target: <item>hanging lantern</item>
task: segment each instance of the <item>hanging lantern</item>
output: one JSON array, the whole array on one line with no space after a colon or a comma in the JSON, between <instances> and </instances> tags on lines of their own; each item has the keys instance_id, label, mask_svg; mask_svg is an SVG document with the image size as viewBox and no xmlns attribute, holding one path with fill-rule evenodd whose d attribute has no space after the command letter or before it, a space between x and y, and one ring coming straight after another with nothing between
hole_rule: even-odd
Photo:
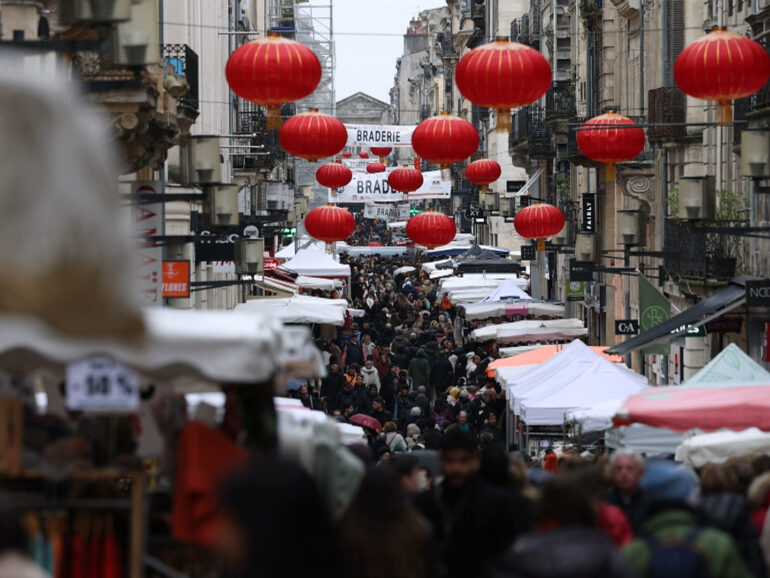
<instances>
[{"instance_id":1,"label":"hanging lantern","mask_svg":"<svg viewBox=\"0 0 770 578\"><path fill-rule=\"evenodd\" d=\"M516 215L514 221L514 227L518 234L525 238L537 240L537 250L541 252L545 251L545 240L556 235L561 231L565 224L565 217L561 210L552 205L539 202L522 209Z\"/></svg>"},{"instance_id":2,"label":"hanging lantern","mask_svg":"<svg viewBox=\"0 0 770 578\"><path fill-rule=\"evenodd\" d=\"M728 125L732 123L732 100L744 98L757 92L764 86L770 76L770 58L764 48L754 40L729 32L725 28L714 27L710 33L685 47L676 59L674 67L674 78L676 83L683 92L693 97L718 103L718 125Z\"/></svg>"},{"instance_id":3,"label":"hanging lantern","mask_svg":"<svg viewBox=\"0 0 770 578\"><path fill-rule=\"evenodd\" d=\"M581 152L587 157L595 161L607 164L606 180L611 181L616 181L616 163L630 160L639 155L645 147L645 136L643 130L630 118L611 112L590 119L581 126L577 133L577 144Z\"/></svg>"},{"instance_id":4,"label":"hanging lantern","mask_svg":"<svg viewBox=\"0 0 770 578\"><path fill-rule=\"evenodd\" d=\"M316 208L312 210L305 216L304 225L306 232L312 237L327 243L327 251L331 252L331 243L347 239L355 231L355 220L352 214L346 209L331 204L326 206Z\"/></svg>"},{"instance_id":5,"label":"hanging lantern","mask_svg":"<svg viewBox=\"0 0 770 578\"><path fill-rule=\"evenodd\" d=\"M349 168L342 165L338 160L334 162L327 164L319 168L316 172L316 179L318 183L325 187L335 189L345 187L352 179L352 172Z\"/></svg>"},{"instance_id":6,"label":"hanging lantern","mask_svg":"<svg viewBox=\"0 0 770 578\"><path fill-rule=\"evenodd\" d=\"M342 153L342 158L347 159L351 158L352 156L352 154L348 151L346 151Z\"/></svg>"},{"instance_id":7,"label":"hanging lantern","mask_svg":"<svg viewBox=\"0 0 770 578\"><path fill-rule=\"evenodd\" d=\"M338 154L345 146L347 139L347 132L343 124L336 118L325 114L319 113L317 109L311 108L308 112L295 115L286 121L279 132L279 141L282 148L289 154L312 162Z\"/></svg>"},{"instance_id":8,"label":"hanging lantern","mask_svg":"<svg viewBox=\"0 0 770 578\"><path fill-rule=\"evenodd\" d=\"M359 158L362 159L368 159L370 158L368 152L364 151L363 150L360 154L359 152Z\"/></svg>"},{"instance_id":9,"label":"hanging lantern","mask_svg":"<svg viewBox=\"0 0 770 578\"><path fill-rule=\"evenodd\" d=\"M506 37L497 37L495 42L477 47L463 56L456 67L455 78L457 86L463 96L478 106L497 109L497 131L509 132L511 127L511 109L527 105L539 100L551 88L552 78L552 70L547 60L536 50L528 46L509 41Z\"/></svg>"},{"instance_id":10,"label":"hanging lantern","mask_svg":"<svg viewBox=\"0 0 770 578\"><path fill-rule=\"evenodd\" d=\"M411 218L408 222L406 228L407 236L415 243L431 249L448 244L453 240L456 234L456 227L454 221L449 217L443 214L431 210L426 212L421 213Z\"/></svg>"},{"instance_id":11,"label":"hanging lantern","mask_svg":"<svg viewBox=\"0 0 770 578\"><path fill-rule=\"evenodd\" d=\"M380 163L385 163L385 158L393 151L392 147L371 147L370 152L378 157Z\"/></svg>"},{"instance_id":12,"label":"hanging lantern","mask_svg":"<svg viewBox=\"0 0 770 578\"><path fill-rule=\"evenodd\" d=\"M406 194L416 191L422 186L424 181L422 173L418 169L406 166L398 168L392 171L388 176L388 185L394 190Z\"/></svg>"},{"instance_id":13,"label":"hanging lantern","mask_svg":"<svg viewBox=\"0 0 770 578\"><path fill-rule=\"evenodd\" d=\"M450 164L462 161L474 154L479 144L479 136L477 130L468 122L443 111L440 115L427 119L419 124L412 135L412 147L417 155L427 161L440 165L442 169L448 168Z\"/></svg>"},{"instance_id":14,"label":"hanging lantern","mask_svg":"<svg viewBox=\"0 0 770 578\"><path fill-rule=\"evenodd\" d=\"M386 171L386 165L380 162L374 162L368 164L366 168L367 173L372 174L380 173Z\"/></svg>"},{"instance_id":15,"label":"hanging lantern","mask_svg":"<svg viewBox=\"0 0 770 578\"><path fill-rule=\"evenodd\" d=\"M500 178L502 170L498 162L488 159L480 159L470 163L466 168L465 174L468 181L482 187L481 193L486 193L488 189L488 185Z\"/></svg>"},{"instance_id":16,"label":"hanging lantern","mask_svg":"<svg viewBox=\"0 0 770 578\"><path fill-rule=\"evenodd\" d=\"M303 99L313 93L321 80L321 65L315 53L307 47L293 40L282 37L271 31L267 36L244 44L232 53L227 63L225 72L227 81L234 93L245 100L267 107L267 130L275 130L281 127L281 105Z\"/></svg>"}]
</instances>

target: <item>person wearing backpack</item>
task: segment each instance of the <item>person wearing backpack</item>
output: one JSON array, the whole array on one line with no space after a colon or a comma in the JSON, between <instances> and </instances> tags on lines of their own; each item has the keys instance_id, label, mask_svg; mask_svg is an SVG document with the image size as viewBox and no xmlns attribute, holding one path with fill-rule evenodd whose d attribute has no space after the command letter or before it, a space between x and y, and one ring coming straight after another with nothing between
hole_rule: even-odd
<instances>
[{"instance_id":1,"label":"person wearing backpack","mask_svg":"<svg viewBox=\"0 0 770 578\"><path fill-rule=\"evenodd\" d=\"M753 574L746 565L730 536L721 530L699 525L695 505L698 493L698 478L692 469L687 466L663 460L648 462L640 486L645 495L645 516L637 537L622 551L641 578L751 578Z\"/></svg>"}]
</instances>

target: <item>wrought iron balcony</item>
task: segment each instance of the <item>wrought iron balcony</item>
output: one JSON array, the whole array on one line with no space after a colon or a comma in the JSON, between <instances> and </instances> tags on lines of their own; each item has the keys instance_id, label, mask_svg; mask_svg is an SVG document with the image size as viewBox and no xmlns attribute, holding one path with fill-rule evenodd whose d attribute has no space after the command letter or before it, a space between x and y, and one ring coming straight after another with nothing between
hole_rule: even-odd
<instances>
[{"instance_id":1,"label":"wrought iron balcony","mask_svg":"<svg viewBox=\"0 0 770 578\"><path fill-rule=\"evenodd\" d=\"M739 264L737 259L743 254L742 245L742 238L713 230L714 222L686 221L670 218L665 221L665 246L673 251L664 258L664 264L669 275L688 282L708 285L721 284L734 277ZM720 226L735 225L745 225L745 222L720 222Z\"/></svg>"},{"instance_id":2,"label":"wrought iron balcony","mask_svg":"<svg viewBox=\"0 0 770 578\"><path fill-rule=\"evenodd\" d=\"M527 153L531 159L549 159L555 157L555 148L551 128L544 120L543 108L539 105L529 105L518 110L513 116L512 131L509 137L509 150L514 148L526 146Z\"/></svg>"},{"instance_id":3,"label":"wrought iron balcony","mask_svg":"<svg viewBox=\"0 0 770 578\"><path fill-rule=\"evenodd\" d=\"M669 142L687 137L686 125L686 97L677 87L661 87L648 91L648 123L652 126L648 126L647 135L649 142Z\"/></svg>"},{"instance_id":4,"label":"wrought iron balcony","mask_svg":"<svg viewBox=\"0 0 770 578\"><path fill-rule=\"evenodd\" d=\"M558 81L553 84L546 95L545 120L550 121L554 120L567 119L575 115L576 109L574 83L567 81Z\"/></svg>"},{"instance_id":5,"label":"wrought iron balcony","mask_svg":"<svg viewBox=\"0 0 770 578\"><path fill-rule=\"evenodd\" d=\"M231 154L234 169L270 169L281 159L285 157L285 153L281 148L278 141L278 131L267 131L265 110L259 106L238 112L236 130L236 134L242 134L243 138L235 138L233 144L244 148L232 149ZM263 147L258 149L253 147Z\"/></svg>"},{"instance_id":6,"label":"wrought iron balcony","mask_svg":"<svg viewBox=\"0 0 770 578\"><path fill-rule=\"evenodd\" d=\"M196 52L191 49L187 44L167 44L162 46L162 54L165 62L172 66L179 77L185 79L189 87L188 91L184 96L179 99L179 105L188 106L197 111L199 107L199 58Z\"/></svg>"}]
</instances>

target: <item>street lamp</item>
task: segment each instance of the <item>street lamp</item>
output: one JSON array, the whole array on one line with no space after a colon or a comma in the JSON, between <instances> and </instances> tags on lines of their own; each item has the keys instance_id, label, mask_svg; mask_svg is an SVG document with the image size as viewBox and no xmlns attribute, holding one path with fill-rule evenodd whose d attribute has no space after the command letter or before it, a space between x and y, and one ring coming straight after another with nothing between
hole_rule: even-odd
<instances>
[{"instance_id":1,"label":"street lamp","mask_svg":"<svg viewBox=\"0 0 770 578\"><path fill-rule=\"evenodd\" d=\"M566 246L570 243L572 228L572 222L568 220L565 224L561 231L554 236L551 241L551 244L557 246Z\"/></svg>"},{"instance_id":2,"label":"street lamp","mask_svg":"<svg viewBox=\"0 0 770 578\"><path fill-rule=\"evenodd\" d=\"M770 131L764 130L754 130L744 129L741 134L741 149L740 172L742 176L753 178L765 178L770 177Z\"/></svg>"},{"instance_id":3,"label":"street lamp","mask_svg":"<svg viewBox=\"0 0 770 578\"><path fill-rule=\"evenodd\" d=\"M194 183L199 184L212 184L221 182L221 172L219 136L203 135L190 137L190 153L193 172L192 178Z\"/></svg>"},{"instance_id":4,"label":"street lamp","mask_svg":"<svg viewBox=\"0 0 770 578\"><path fill-rule=\"evenodd\" d=\"M130 19L119 24L116 31L113 35L115 58L114 63L123 66L140 66L161 63L160 48L159 11L156 0L139 0L131 3L131 10Z\"/></svg>"},{"instance_id":5,"label":"street lamp","mask_svg":"<svg viewBox=\"0 0 770 578\"><path fill-rule=\"evenodd\" d=\"M240 186L235 184L218 184L206 187L208 194L208 198L204 206L204 216L209 226L225 226L238 224L238 203Z\"/></svg>"},{"instance_id":6,"label":"street lamp","mask_svg":"<svg viewBox=\"0 0 770 578\"><path fill-rule=\"evenodd\" d=\"M644 245L642 232L641 211L637 210L622 210L617 212L617 244L622 245Z\"/></svg>"},{"instance_id":7,"label":"street lamp","mask_svg":"<svg viewBox=\"0 0 770 578\"><path fill-rule=\"evenodd\" d=\"M598 235L594 233L589 233L579 232L576 237L575 252L575 260L581 262L595 262L597 259L597 253Z\"/></svg>"},{"instance_id":8,"label":"street lamp","mask_svg":"<svg viewBox=\"0 0 770 578\"><path fill-rule=\"evenodd\" d=\"M235 250L235 262L237 272L242 275L246 274L251 275L259 274L263 271L264 263L264 238L241 238L237 240Z\"/></svg>"},{"instance_id":9,"label":"street lamp","mask_svg":"<svg viewBox=\"0 0 770 578\"><path fill-rule=\"evenodd\" d=\"M709 219L714 219L715 203L715 194L712 188L708 186L706 177L682 177L679 182L679 197L678 201L679 213L679 217L690 220Z\"/></svg>"},{"instance_id":10,"label":"street lamp","mask_svg":"<svg viewBox=\"0 0 770 578\"><path fill-rule=\"evenodd\" d=\"M131 19L131 0L63 0L59 6L60 22L67 25L78 23L89 24L106 24L125 21Z\"/></svg>"}]
</instances>

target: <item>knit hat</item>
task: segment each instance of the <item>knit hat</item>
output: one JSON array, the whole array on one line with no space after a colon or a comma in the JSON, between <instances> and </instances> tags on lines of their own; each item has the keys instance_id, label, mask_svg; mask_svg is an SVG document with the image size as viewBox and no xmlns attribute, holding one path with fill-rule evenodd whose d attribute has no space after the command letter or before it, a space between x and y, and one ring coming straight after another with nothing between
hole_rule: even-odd
<instances>
[{"instance_id":1,"label":"knit hat","mask_svg":"<svg viewBox=\"0 0 770 578\"><path fill-rule=\"evenodd\" d=\"M644 494L649 504L664 502L679 503L692 506L696 504L698 499L699 481L693 469L685 465L663 460L647 461L644 474L640 482L640 489Z\"/></svg>"},{"instance_id":2,"label":"knit hat","mask_svg":"<svg viewBox=\"0 0 770 578\"><path fill-rule=\"evenodd\" d=\"M421 433L420 428L415 424L413 423L408 425L406 429L406 433L408 437L414 437L414 438L418 437Z\"/></svg>"}]
</instances>

